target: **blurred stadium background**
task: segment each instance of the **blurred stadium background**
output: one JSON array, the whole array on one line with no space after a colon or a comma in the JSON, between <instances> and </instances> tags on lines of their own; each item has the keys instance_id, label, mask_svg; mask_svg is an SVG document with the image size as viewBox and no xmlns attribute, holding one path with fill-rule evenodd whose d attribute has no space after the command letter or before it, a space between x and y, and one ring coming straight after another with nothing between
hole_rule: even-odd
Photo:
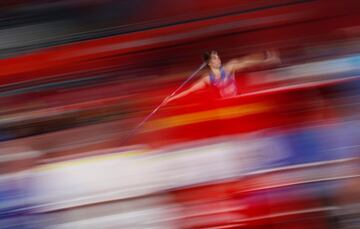
<instances>
[{"instance_id":1,"label":"blurred stadium background","mask_svg":"<svg viewBox=\"0 0 360 229\"><path fill-rule=\"evenodd\" d=\"M203 0L168 1L164 0L1 0L0 5L0 166L0 228L257 228L360 228L359 156L360 132L359 106L360 42L360 2L355 0ZM280 66L238 73L236 78L241 94L231 99L219 99L209 87L164 106L137 132L124 145L123 138L202 63L201 54L208 49L216 49L224 62L259 50L278 49L282 62Z\"/></svg>"}]
</instances>

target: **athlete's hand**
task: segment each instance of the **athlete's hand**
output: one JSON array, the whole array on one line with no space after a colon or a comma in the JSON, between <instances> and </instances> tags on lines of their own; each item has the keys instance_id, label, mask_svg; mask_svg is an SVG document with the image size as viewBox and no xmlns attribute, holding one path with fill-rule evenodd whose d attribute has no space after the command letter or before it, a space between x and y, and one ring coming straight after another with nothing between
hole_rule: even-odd
<instances>
[{"instance_id":1,"label":"athlete's hand","mask_svg":"<svg viewBox=\"0 0 360 229\"><path fill-rule=\"evenodd\" d=\"M173 99L174 101L174 97L168 97L164 99L163 104L165 105L172 101Z\"/></svg>"},{"instance_id":2,"label":"athlete's hand","mask_svg":"<svg viewBox=\"0 0 360 229\"><path fill-rule=\"evenodd\" d=\"M265 62L269 64L275 64L273 65L281 64L281 60L279 56L279 52L277 50L273 49L271 50L269 50L265 51Z\"/></svg>"}]
</instances>

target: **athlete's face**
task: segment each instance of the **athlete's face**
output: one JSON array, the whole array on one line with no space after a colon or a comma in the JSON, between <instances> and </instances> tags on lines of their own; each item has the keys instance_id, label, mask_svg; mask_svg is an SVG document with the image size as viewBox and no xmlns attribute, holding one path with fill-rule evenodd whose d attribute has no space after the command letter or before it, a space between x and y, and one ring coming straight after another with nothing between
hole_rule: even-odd
<instances>
[{"instance_id":1,"label":"athlete's face","mask_svg":"<svg viewBox=\"0 0 360 229\"><path fill-rule=\"evenodd\" d=\"M221 60L217 53L213 53L212 55L211 53L211 57L209 61L208 65L213 68L220 68L221 66Z\"/></svg>"}]
</instances>

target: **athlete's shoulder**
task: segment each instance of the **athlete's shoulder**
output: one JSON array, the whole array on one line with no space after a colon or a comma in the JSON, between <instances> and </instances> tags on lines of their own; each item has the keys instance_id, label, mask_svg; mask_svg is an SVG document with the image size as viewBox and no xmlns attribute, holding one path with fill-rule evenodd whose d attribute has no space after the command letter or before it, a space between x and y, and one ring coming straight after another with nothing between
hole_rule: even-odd
<instances>
[{"instance_id":1,"label":"athlete's shoulder","mask_svg":"<svg viewBox=\"0 0 360 229\"><path fill-rule=\"evenodd\" d=\"M226 65L222 66L222 70L226 73L230 73L229 74L234 72L233 63L235 62L229 61Z\"/></svg>"},{"instance_id":2,"label":"athlete's shoulder","mask_svg":"<svg viewBox=\"0 0 360 229\"><path fill-rule=\"evenodd\" d=\"M210 75L207 71L207 73L205 73L201 76L200 81L205 82L203 83L209 84L210 82Z\"/></svg>"}]
</instances>

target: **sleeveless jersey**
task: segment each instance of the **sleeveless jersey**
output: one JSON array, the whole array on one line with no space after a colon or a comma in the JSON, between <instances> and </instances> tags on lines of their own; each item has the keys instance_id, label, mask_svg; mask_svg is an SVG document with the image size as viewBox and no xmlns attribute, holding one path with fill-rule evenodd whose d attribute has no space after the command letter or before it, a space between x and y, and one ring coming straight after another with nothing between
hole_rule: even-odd
<instances>
[{"instance_id":1,"label":"sleeveless jersey","mask_svg":"<svg viewBox=\"0 0 360 229\"><path fill-rule=\"evenodd\" d=\"M227 98L235 96L238 92L235 79L234 74L231 74L225 71L223 67L221 67L220 72L221 72L221 76L220 79L216 79L213 73L211 71L209 75L211 85L215 87L219 90L220 96L223 98Z\"/></svg>"}]
</instances>

